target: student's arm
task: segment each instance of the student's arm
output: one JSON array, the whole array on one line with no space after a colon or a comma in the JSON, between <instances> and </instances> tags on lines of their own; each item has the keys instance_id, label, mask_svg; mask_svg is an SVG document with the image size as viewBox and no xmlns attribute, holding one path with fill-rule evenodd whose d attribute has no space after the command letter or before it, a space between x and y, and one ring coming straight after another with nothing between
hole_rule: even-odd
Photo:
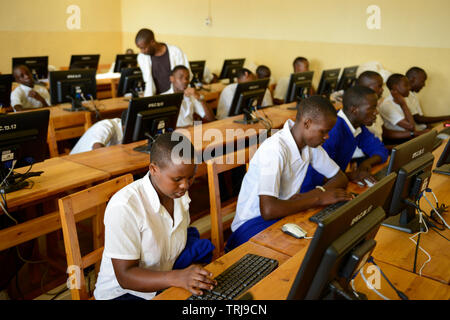
<instances>
[{"instance_id":1,"label":"student's arm","mask_svg":"<svg viewBox=\"0 0 450 320\"><path fill-rule=\"evenodd\" d=\"M411 131L400 131L387 129L384 125L383 128L383 138L394 139L407 139L419 136L420 135L430 131L430 129L419 130L415 130L415 129L412 131L414 135L412 137L411 135Z\"/></svg>"},{"instance_id":2,"label":"student's arm","mask_svg":"<svg viewBox=\"0 0 450 320\"><path fill-rule=\"evenodd\" d=\"M415 121L418 123L424 123L426 124L450 120L450 115L439 116L431 117L416 114L413 116Z\"/></svg>"},{"instance_id":3,"label":"student's arm","mask_svg":"<svg viewBox=\"0 0 450 320\"><path fill-rule=\"evenodd\" d=\"M391 90L391 92L394 102L398 104L401 108L405 116L405 118L398 122L397 125L405 129L405 130L412 131L415 129L415 122L413 117L411 113L403 96L400 94L395 90Z\"/></svg>"},{"instance_id":4,"label":"student's arm","mask_svg":"<svg viewBox=\"0 0 450 320\"><path fill-rule=\"evenodd\" d=\"M10 108L10 111L16 112L17 111L21 111L23 110L23 106L19 104L17 104Z\"/></svg>"},{"instance_id":5,"label":"student's arm","mask_svg":"<svg viewBox=\"0 0 450 320\"><path fill-rule=\"evenodd\" d=\"M28 95L28 96L37 100L42 103L42 107L47 107L49 106L46 100L37 92L33 90L31 90Z\"/></svg>"},{"instance_id":6,"label":"student's arm","mask_svg":"<svg viewBox=\"0 0 450 320\"><path fill-rule=\"evenodd\" d=\"M99 142L95 143L94 143L92 147L93 151L95 149L97 149L105 147L105 145L101 143L97 143Z\"/></svg>"},{"instance_id":7,"label":"student's arm","mask_svg":"<svg viewBox=\"0 0 450 320\"><path fill-rule=\"evenodd\" d=\"M197 110L198 106L199 107L195 101L193 101L194 105L194 110L201 118L207 122L210 122L215 120L215 118L214 114L211 110L205 103L205 102L201 100L200 94L193 88L189 88L185 89L184 94L187 97L191 97L191 96L199 102L200 102L202 110Z\"/></svg>"},{"instance_id":8,"label":"student's arm","mask_svg":"<svg viewBox=\"0 0 450 320\"><path fill-rule=\"evenodd\" d=\"M153 271L139 267L139 260L131 260L111 259L116 277L118 282L122 288L135 291L144 292L153 292L165 289L172 286L184 288L193 294L198 295L202 294L201 289L211 290L216 283L212 278L212 273L197 265L192 265L185 269L168 271Z\"/></svg>"}]
</instances>

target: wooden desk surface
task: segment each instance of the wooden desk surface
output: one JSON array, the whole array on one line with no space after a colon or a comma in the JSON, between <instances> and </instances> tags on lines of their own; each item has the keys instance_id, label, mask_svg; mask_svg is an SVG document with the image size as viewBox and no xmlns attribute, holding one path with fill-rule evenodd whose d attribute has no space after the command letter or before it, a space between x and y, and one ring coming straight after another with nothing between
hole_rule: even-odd
<instances>
[{"instance_id":1,"label":"wooden desk surface","mask_svg":"<svg viewBox=\"0 0 450 320\"><path fill-rule=\"evenodd\" d=\"M225 255L209 264L204 268L213 273L213 277L215 277L237 261L247 253L252 253L278 260L280 267L289 259L289 257L271 249L249 242L247 242ZM153 300L185 300L192 294L188 291L181 288L171 287L154 298Z\"/></svg>"}]
</instances>

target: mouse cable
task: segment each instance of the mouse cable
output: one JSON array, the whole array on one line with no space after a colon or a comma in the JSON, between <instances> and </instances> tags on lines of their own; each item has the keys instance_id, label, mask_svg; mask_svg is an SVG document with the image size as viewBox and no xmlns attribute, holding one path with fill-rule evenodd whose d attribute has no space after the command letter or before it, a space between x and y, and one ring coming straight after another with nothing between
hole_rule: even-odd
<instances>
[{"instance_id":1,"label":"mouse cable","mask_svg":"<svg viewBox=\"0 0 450 320\"><path fill-rule=\"evenodd\" d=\"M409 298L401 291L396 288L390 281L381 269L375 262L373 257L371 255L368 260L368 262L370 262L379 270L381 274L388 283L394 290L397 294L402 300L409 300Z\"/></svg>"}]
</instances>

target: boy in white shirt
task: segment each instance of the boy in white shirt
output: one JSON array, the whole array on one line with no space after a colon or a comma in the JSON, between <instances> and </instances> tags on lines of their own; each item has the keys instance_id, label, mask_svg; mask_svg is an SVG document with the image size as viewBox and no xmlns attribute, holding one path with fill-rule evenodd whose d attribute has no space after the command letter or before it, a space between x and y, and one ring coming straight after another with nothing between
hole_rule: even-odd
<instances>
[{"instance_id":1,"label":"boy in white shirt","mask_svg":"<svg viewBox=\"0 0 450 320\"><path fill-rule=\"evenodd\" d=\"M226 244L226 250L230 250L240 245L281 218L320 205L326 205L353 198L344 190L349 180L320 145L328 138L328 133L333 127L337 120L336 111L330 101L320 96L313 96L301 101L299 105L295 123L291 120L287 121L282 129L262 143L250 162L248 171L245 175L239 195L235 217L231 226L233 232ZM310 163L318 171L329 179L324 185L306 193L298 194Z\"/></svg>"},{"instance_id":2,"label":"boy in white shirt","mask_svg":"<svg viewBox=\"0 0 450 320\"><path fill-rule=\"evenodd\" d=\"M249 70L245 68L239 69L236 74L237 76L237 83L233 83L226 86L221 92L219 100L216 114L216 118L219 120L227 118L229 115L229 111L231 107L236 89L239 83L244 83L257 80L255 75ZM264 97L261 106L268 106L273 105L272 98L269 89L266 89Z\"/></svg>"},{"instance_id":3,"label":"boy in white shirt","mask_svg":"<svg viewBox=\"0 0 450 320\"><path fill-rule=\"evenodd\" d=\"M50 104L50 96L47 89L41 85L35 84L32 74L28 67L24 65L19 65L14 68L13 73L15 80L19 85L11 94L11 105L14 111L18 111L26 109L31 109L44 107L48 107Z\"/></svg>"},{"instance_id":4,"label":"boy in white shirt","mask_svg":"<svg viewBox=\"0 0 450 320\"><path fill-rule=\"evenodd\" d=\"M151 146L151 161L147 175L123 188L112 197L107 206L104 219L105 227L105 245L94 295L97 300L109 300L152 299L157 292L172 286L184 288L197 295L202 294L202 289L211 290L216 282L210 278L213 274L198 265L192 265L184 269L173 270L174 262L186 246L187 230L190 222L189 209L190 198L187 192L193 181L197 167L194 161L194 149L190 141L181 134L173 132L160 135ZM186 144L179 152L175 151L180 143Z\"/></svg>"},{"instance_id":5,"label":"boy in white shirt","mask_svg":"<svg viewBox=\"0 0 450 320\"><path fill-rule=\"evenodd\" d=\"M194 113L200 116L205 122L214 121L215 119L213 112L205 104L202 98L194 88L188 87L189 83L189 70L183 65L179 65L173 69L170 76L171 88L162 94L184 93L184 98L182 102L176 126L181 127L192 126L194 122Z\"/></svg>"}]
</instances>

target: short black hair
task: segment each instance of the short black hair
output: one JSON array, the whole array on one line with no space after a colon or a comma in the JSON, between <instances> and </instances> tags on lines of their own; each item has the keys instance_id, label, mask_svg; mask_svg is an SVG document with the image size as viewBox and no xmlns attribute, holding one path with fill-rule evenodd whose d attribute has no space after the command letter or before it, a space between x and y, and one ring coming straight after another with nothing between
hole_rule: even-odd
<instances>
[{"instance_id":1,"label":"short black hair","mask_svg":"<svg viewBox=\"0 0 450 320\"><path fill-rule=\"evenodd\" d=\"M295 65L300 62L309 62L307 58L303 57L300 56L300 57L295 58L293 62L293 65L295 69Z\"/></svg>"},{"instance_id":2,"label":"short black hair","mask_svg":"<svg viewBox=\"0 0 450 320\"><path fill-rule=\"evenodd\" d=\"M174 163L174 160L182 162L186 164L197 164L197 155L191 141L184 135L178 132L167 132L158 136L152 144L150 152L150 161L159 167L163 168Z\"/></svg>"},{"instance_id":3,"label":"short black hair","mask_svg":"<svg viewBox=\"0 0 450 320\"><path fill-rule=\"evenodd\" d=\"M271 75L271 71L268 67L264 65L259 65L256 70L256 74L259 79L265 78L269 78Z\"/></svg>"},{"instance_id":4,"label":"short black hair","mask_svg":"<svg viewBox=\"0 0 450 320\"><path fill-rule=\"evenodd\" d=\"M356 85L364 86L368 86L368 85L371 81L377 79L375 78L381 79L382 83L383 81L383 80L382 76L378 73L377 72L368 70L369 71L364 71L364 72L360 74L356 81Z\"/></svg>"},{"instance_id":5,"label":"short black hair","mask_svg":"<svg viewBox=\"0 0 450 320\"><path fill-rule=\"evenodd\" d=\"M252 74L253 74L249 69L245 68L243 68L239 69L236 73L236 77L239 79L245 76L245 73Z\"/></svg>"},{"instance_id":6,"label":"short black hair","mask_svg":"<svg viewBox=\"0 0 450 320\"><path fill-rule=\"evenodd\" d=\"M405 76L405 75L397 73L393 73L388 79L386 83L386 84L390 91L391 90L392 90L394 85L398 84Z\"/></svg>"},{"instance_id":7,"label":"short black hair","mask_svg":"<svg viewBox=\"0 0 450 320\"><path fill-rule=\"evenodd\" d=\"M346 90L345 91L343 97L343 107L344 111L348 111L350 107L354 106L358 107L365 102L366 97L369 95L374 94L376 95L375 91L367 87L358 85L354 85L356 86L351 87Z\"/></svg>"},{"instance_id":8,"label":"short black hair","mask_svg":"<svg viewBox=\"0 0 450 320\"><path fill-rule=\"evenodd\" d=\"M172 69L170 74L171 76L175 74L178 70L184 70L188 72L189 74L189 70L186 66L182 65L178 65L176 66Z\"/></svg>"},{"instance_id":9,"label":"short black hair","mask_svg":"<svg viewBox=\"0 0 450 320\"><path fill-rule=\"evenodd\" d=\"M319 120L321 116L326 118L331 117L336 118L337 114L336 110L330 100L322 96L318 95L315 95L308 98L303 99L299 102L297 106L297 110L296 121L297 121L304 117L309 117L315 120Z\"/></svg>"},{"instance_id":10,"label":"short black hair","mask_svg":"<svg viewBox=\"0 0 450 320\"><path fill-rule=\"evenodd\" d=\"M135 41L136 44L141 41L143 41L147 43L150 41L155 39L153 31L149 29L144 28L140 30L139 30L136 36Z\"/></svg>"},{"instance_id":11,"label":"short black hair","mask_svg":"<svg viewBox=\"0 0 450 320\"><path fill-rule=\"evenodd\" d=\"M410 79L420 74L424 74L426 77L427 75L424 69L414 66L416 67L411 67L406 73L406 77L408 77Z\"/></svg>"}]
</instances>

